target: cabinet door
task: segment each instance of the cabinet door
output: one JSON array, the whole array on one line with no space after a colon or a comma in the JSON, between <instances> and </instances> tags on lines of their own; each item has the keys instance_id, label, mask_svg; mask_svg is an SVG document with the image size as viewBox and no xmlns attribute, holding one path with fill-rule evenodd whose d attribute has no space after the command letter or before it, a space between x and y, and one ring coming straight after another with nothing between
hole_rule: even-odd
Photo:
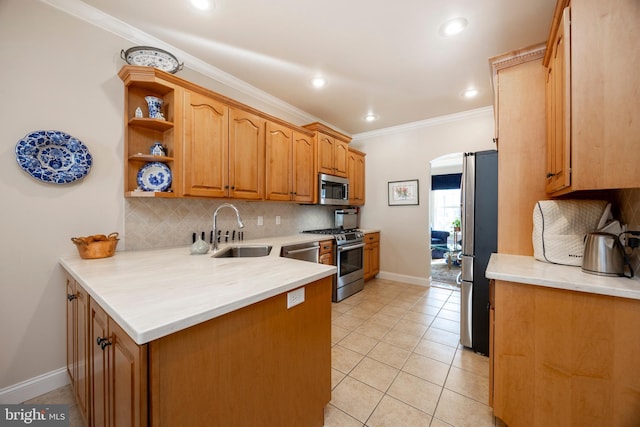
<instances>
[{"instance_id":1,"label":"cabinet door","mask_svg":"<svg viewBox=\"0 0 640 427\"><path fill-rule=\"evenodd\" d=\"M335 140L334 159L334 175L345 177L348 175L347 160L349 151L348 150L348 143L337 139Z\"/></svg>"},{"instance_id":2,"label":"cabinet door","mask_svg":"<svg viewBox=\"0 0 640 427\"><path fill-rule=\"evenodd\" d=\"M547 72L546 90L547 98L547 110L546 114L547 126L547 173L546 192L551 193L571 186L570 159L571 140L570 125L571 121L570 82L570 59L569 50L570 42L569 13L570 9L566 7L557 34Z\"/></svg>"},{"instance_id":3,"label":"cabinet door","mask_svg":"<svg viewBox=\"0 0 640 427\"><path fill-rule=\"evenodd\" d=\"M91 368L92 385L91 390L91 422L89 424L94 427L105 427L109 426L108 412L108 398L109 394L108 383L108 377L109 363L108 352L103 350L97 340L109 339L108 330L108 318L105 312L91 299L89 303L90 323L90 346Z\"/></svg>"},{"instance_id":4,"label":"cabinet door","mask_svg":"<svg viewBox=\"0 0 640 427\"><path fill-rule=\"evenodd\" d=\"M90 344L89 339L89 297L85 290L76 283L76 335L76 366L75 391L78 408L86 421L88 413L90 379L89 366L89 348Z\"/></svg>"},{"instance_id":5,"label":"cabinet door","mask_svg":"<svg viewBox=\"0 0 640 427\"><path fill-rule=\"evenodd\" d=\"M295 131L293 133L293 162L292 166L293 174L293 200L297 202L306 203L313 203L315 200L316 189L318 184L314 166L315 150L314 138Z\"/></svg>"},{"instance_id":6,"label":"cabinet door","mask_svg":"<svg viewBox=\"0 0 640 427\"><path fill-rule=\"evenodd\" d=\"M265 134L265 120L253 114L238 109L230 109L229 148L229 197L258 200L263 198L264 194Z\"/></svg>"},{"instance_id":7,"label":"cabinet door","mask_svg":"<svg viewBox=\"0 0 640 427\"><path fill-rule=\"evenodd\" d=\"M335 175L334 166L334 154L335 140L334 138L319 132L317 133L318 155L318 172L328 174Z\"/></svg>"},{"instance_id":8,"label":"cabinet door","mask_svg":"<svg viewBox=\"0 0 640 427\"><path fill-rule=\"evenodd\" d=\"M292 185L293 131L286 127L271 122L267 122L266 141L266 157L265 161L266 173L266 199L273 200L288 201L292 199Z\"/></svg>"},{"instance_id":9,"label":"cabinet door","mask_svg":"<svg viewBox=\"0 0 640 427\"><path fill-rule=\"evenodd\" d=\"M109 415L110 425L115 427L128 426L134 427L147 425L147 365L146 346L138 346L113 320L109 319L109 333L112 344L108 348L110 361L109 372Z\"/></svg>"},{"instance_id":10,"label":"cabinet door","mask_svg":"<svg viewBox=\"0 0 640 427\"><path fill-rule=\"evenodd\" d=\"M85 421L87 420L89 399L89 366L88 343L89 332L88 327L88 294L71 277L67 276L67 368L77 405Z\"/></svg>"},{"instance_id":11,"label":"cabinet door","mask_svg":"<svg viewBox=\"0 0 640 427\"><path fill-rule=\"evenodd\" d=\"M364 156L357 152L350 150L348 154L348 176L350 184L350 188L349 203L352 205L364 205L364 178L365 180L364 171Z\"/></svg>"},{"instance_id":12,"label":"cabinet door","mask_svg":"<svg viewBox=\"0 0 640 427\"><path fill-rule=\"evenodd\" d=\"M193 92L185 92L184 157L183 169L184 173L184 194L192 196L223 197L228 196L228 143L228 107L222 103Z\"/></svg>"},{"instance_id":13,"label":"cabinet door","mask_svg":"<svg viewBox=\"0 0 640 427\"><path fill-rule=\"evenodd\" d=\"M366 244L363 253L364 254L363 265L363 271L364 279L367 280L371 278L372 264L371 253L372 255L372 249L370 244Z\"/></svg>"},{"instance_id":14,"label":"cabinet door","mask_svg":"<svg viewBox=\"0 0 640 427\"><path fill-rule=\"evenodd\" d=\"M76 311L76 305L74 301L76 297L75 292L75 283L73 279L67 276L66 281L67 304L66 307L66 326L67 330L66 337L67 348L66 352L67 370L70 379L70 383L75 387L76 369L76 338L77 334Z\"/></svg>"},{"instance_id":15,"label":"cabinet door","mask_svg":"<svg viewBox=\"0 0 640 427\"><path fill-rule=\"evenodd\" d=\"M370 254L371 272L370 270L371 277L375 277L379 273L380 269L379 265L380 259L380 251L379 242L371 244L371 256Z\"/></svg>"}]
</instances>

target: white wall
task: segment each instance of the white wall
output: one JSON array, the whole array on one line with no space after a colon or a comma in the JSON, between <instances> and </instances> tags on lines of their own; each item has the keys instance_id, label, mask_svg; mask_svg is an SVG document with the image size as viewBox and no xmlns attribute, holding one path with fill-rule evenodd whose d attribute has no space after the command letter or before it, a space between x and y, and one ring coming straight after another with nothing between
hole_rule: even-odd
<instances>
[{"instance_id":1,"label":"white wall","mask_svg":"<svg viewBox=\"0 0 640 427\"><path fill-rule=\"evenodd\" d=\"M379 277L400 280L410 283L425 285L429 283L430 270L429 211L429 195L431 180L430 161L448 153L477 151L496 148L492 140L494 133L494 125L492 109L487 108L462 114L426 121L419 126L401 127L376 133L354 135L352 146L366 153L366 205L362 210L361 227L381 229L381 272ZM419 179L419 206L388 206L388 182Z\"/></svg>"}]
</instances>

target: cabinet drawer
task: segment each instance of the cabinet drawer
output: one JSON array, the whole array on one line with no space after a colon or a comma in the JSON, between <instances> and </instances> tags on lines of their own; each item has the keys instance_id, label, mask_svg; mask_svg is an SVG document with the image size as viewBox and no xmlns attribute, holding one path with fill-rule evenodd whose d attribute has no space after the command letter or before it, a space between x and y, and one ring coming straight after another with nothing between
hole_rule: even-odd
<instances>
[{"instance_id":1,"label":"cabinet drawer","mask_svg":"<svg viewBox=\"0 0 640 427\"><path fill-rule=\"evenodd\" d=\"M322 264L329 265L333 265L333 253L329 252L331 253L328 253L320 255L319 259L319 263Z\"/></svg>"},{"instance_id":2,"label":"cabinet drawer","mask_svg":"<svg viewBox=\"0 0 640 427\"><path fill-rule=\"evenodd\" d=\"M365 234L364 239L365 243L370 243L379 242L380 237L380 233L379 232L375 232L373 233L369 233Z\"/></svg>"},{"instance_id":3,"label":"cabinet drawer","mask_svg":"<svg viewBox=\"0 0 640 427\"><path fill-rule=\"evenodd\" d=\"M333 240L326 240L328 241L323 241L319 242L320 246L320 254L330 254L333 250Z\"/></svg>"}]
</instances>

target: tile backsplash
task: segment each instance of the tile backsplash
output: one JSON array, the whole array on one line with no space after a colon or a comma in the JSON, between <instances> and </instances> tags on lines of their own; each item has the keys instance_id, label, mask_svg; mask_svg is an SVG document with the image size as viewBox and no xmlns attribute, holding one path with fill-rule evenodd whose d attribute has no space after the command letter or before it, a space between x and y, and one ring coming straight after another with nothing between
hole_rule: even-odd
<instances>
[{"instance_id":1,"label":"tile backsplash","mask_svg":"<svg viewBox=\"0 0 640 427\"><path fill-rule=\"evenodd\" d=\"M640 230L640 188L636 188L632 189L628 189L616 190L615 195L615 199L621 223L627 224L629 230ZM631 263L634 267L635 275L640 277L640 248L636 248L630 254L630 259Z\"/></svg>"},{"instance_id":2,"label":"tile backsplash","mask_svg":"<svg viewBox=\"0 0 640 427\"><path fill-rule=\"evenodd\" d=\"M296 234L304 230L334 227L334 207L272 202L254 202L234 200L190 199L143 199L127 198L125 202L125 244L123 250L138 250L184 246L192 244L192 233L205 231L208 240L212 225L213 214L216 208L224 203L231 203L236 206L245 225L243 229L245 240L267 237ZM239 230L234 212L230 209L219 210L217 219L218 227L224 235L225 231ZM263 225L258 226L258 216L263 216ZM276 225L276 216L280 216L280 224Z\"/></svg>"}]
</instances>

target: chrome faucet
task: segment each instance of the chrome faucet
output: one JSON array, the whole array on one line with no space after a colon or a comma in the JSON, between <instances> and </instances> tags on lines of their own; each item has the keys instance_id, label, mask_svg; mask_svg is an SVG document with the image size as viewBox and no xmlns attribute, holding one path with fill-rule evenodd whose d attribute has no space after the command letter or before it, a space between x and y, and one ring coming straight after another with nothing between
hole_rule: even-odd
<instances>
[{"instance_id":1,"label":"chrome faucet","mask_svg":"<svg viewBox=\"0 0 640 427\"><path fill-rule=\"evenodd\" d=\"M240 228L244 228L244 225L241 219L238 209L233 205L228 203L224 203L218 207L215 211L213 215L213 250L215 253L218 249L217 228L217 216L219 211L223 208L227 207L233 209L236 213L238 224Z\"/></svg>"}]
</instances>

